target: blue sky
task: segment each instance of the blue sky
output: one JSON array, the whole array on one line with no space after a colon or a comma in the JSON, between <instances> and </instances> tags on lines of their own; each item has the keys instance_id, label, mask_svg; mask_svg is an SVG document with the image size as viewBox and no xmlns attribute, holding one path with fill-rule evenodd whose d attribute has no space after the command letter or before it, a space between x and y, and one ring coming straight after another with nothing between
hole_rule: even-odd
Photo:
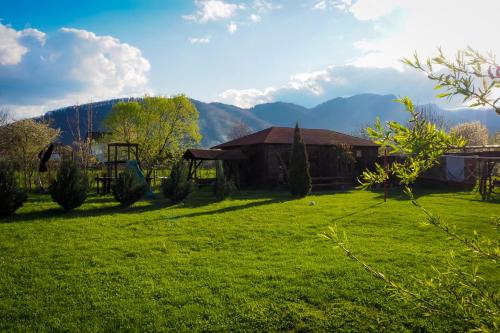
<instances>
[{"instance_id":1,"label":"blue sky","mask_svg":"<svg viewBox=\"0 0 500 333\"><path fill-rule=\"evenodd\" d=\"M432 85L421 75L402 66L398 59L412 54L415 49L424 56L431 55L439 45L451 53L467 45L498 53L499 44L495 24L500 2L495 0L477 0L475 13L451 0L409 0L405 1L385 0L179 0L33 1L3 1L0 5L0 102L18 117L39 114L57 107L115 97L140 95L147 93L168 95L182 93L204 101L219 101L247 107L260 103L281 100L311 106L335 97L367 92L408 95L421 102L433 101ZM468 25L460 24L461 20L467 20Z\"/></svg>"}]
</instances>

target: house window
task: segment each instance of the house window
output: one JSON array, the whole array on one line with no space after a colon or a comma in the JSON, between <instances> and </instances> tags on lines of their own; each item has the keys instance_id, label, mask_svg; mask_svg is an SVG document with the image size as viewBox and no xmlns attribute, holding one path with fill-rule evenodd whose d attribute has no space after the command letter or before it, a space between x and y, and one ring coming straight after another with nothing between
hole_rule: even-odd
<instances>
[{"instance_id":1,"label":"house window","mask_svg":"<svg viewBox=\"0 0 500 333\"><path fill-rule=\"evenodd\" d=\"M361 150L357 150L356 152L356 156L357 158L361 158L362 156L362 151Z\"/></svg>"}]
</instances>

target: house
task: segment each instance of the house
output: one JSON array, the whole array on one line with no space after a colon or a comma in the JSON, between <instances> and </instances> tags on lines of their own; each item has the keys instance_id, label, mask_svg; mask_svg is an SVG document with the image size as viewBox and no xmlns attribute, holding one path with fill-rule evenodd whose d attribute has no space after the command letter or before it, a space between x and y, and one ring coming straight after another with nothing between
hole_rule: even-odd
<instances>
[{"instance_id":1,"label":"house","mask_svg":"<svg viewBox=\"0 0 500 333\"><path fill-rule=\"evenodd\" d=\"M196 169L204 160L219 160L224 161L226 176L233 178L241 186L252 186L275 185L287 182L286 177L294 135L294 128L278 127L272 127L220 144L208 150L189 149L182 158L191 161L191 169L193 176ZM301 135L306 145L310 166L310 172L315 185L328 185L335 181L353 184L362 171L373 166L378 156L378 145L368 140L325 129L301 129Z\"/></svg>"}]
</instances>

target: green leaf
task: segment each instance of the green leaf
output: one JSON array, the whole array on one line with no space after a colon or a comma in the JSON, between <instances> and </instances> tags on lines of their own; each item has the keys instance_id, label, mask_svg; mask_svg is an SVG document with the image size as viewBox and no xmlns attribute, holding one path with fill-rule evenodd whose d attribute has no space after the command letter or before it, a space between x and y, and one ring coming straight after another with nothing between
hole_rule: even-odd
<instances>
[{"instance_id":1,"label":"green leaf","mask_svg":"<svg viewBox=\"0 0 500 333\"><path fill-rule=\"evenodd\" d=\"M441 93L435 96L438 98L444 98L449 96L453 94L451 93Z\"/></svg>"}]
</instances>

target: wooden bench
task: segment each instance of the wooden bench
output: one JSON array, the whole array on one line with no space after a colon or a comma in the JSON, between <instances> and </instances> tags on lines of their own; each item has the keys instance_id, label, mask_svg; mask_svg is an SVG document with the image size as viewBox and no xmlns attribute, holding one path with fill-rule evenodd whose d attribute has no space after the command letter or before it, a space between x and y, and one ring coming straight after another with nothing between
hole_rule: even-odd
<instances>
[{"instance_id":1,"label":"wooden bench","mask_svg":"<svg viewBox=\"0 0 500 333\"><path fill-rule=\"evenodd\" d=\"M114 179L113 177L101 176L97 176L99 177L95 177L96 184L96 188L97 194L105 194L111 192L111 184ZM100 184L102 184L102 193L100 190Z\"/></svg>"},{"instance_id":2,"label":"wooden bench","mask_svg":"<svg viewBox=\"0 0 500 333\"><path fill-rule=\"evenodd\" d=\"M330 189L337 190L342 190L353 187L353 183L350 178L342 177L312 177L312 186L313 190L323 190Z\"/></svg>"},{"instance_id":3,"label":"wooden bench","mask_svg":"<svg viewBox=\"0 0 500 333\"><path fill-rule=\"evenodd\" d=\"M210 186L215 182L216 178L203 178L201 179L197 179L195 180L196 184L200 187L203 187Z\"/></svg>"}]
</instances>

